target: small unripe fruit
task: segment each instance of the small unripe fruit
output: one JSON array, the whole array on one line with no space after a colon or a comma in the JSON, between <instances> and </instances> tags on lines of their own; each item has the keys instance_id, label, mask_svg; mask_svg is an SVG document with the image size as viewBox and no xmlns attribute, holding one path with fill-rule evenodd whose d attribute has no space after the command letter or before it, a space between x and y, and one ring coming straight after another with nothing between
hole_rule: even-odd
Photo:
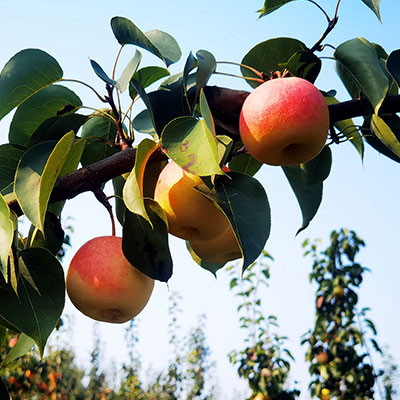
<instances>
[{"instance_id":1,"label":"small unripe fruit","mask_svg":"<svg viewBox=\"0 0 400 400\"><path fill-rule=\"evenodd\" d=\"M171 234L186 240L207 240L212 239L222 234L229 227L229 222L224 213L194 187L203 185L201 178L184 170L172 160L161 172L156 185L154 197L166 214L168 222L168 229Z\"/></svg>"},{"instance_id":2,"label":"small unripe fruit","mask_svg":"<svg viewBox=\"0 0 400 400\"><path fill-rule=\"evenodd\" d=\"M267 164L285 166L308 162L320 153L326 142L329 126L329 112L327 104L323 96L317 88L307 80L296 77L271 79L257 87L246 99L242 107L239 124L240 135L244 145L250 154L259 161Z\"/></svg>"},{"instance_id":3,"label":"small unripe fruit","mask_svg":"<svg viewBox=\"0 0 400 400\"><path fill-rule=\"evenodd\" d=\"M105 236L95 238L84 244L77 252L71 261L66 280L66 285L68 296L76 308L86 315L96 320L117 323L122 323L130 320L140 313L147 303L153 290L154 280L145 275L129 263L122 252L122 238L113 236Z\"/></svg>"},{"instance_id":4,"label":"small unripe fruit","mask_svg":"<svg viewBox=\"0 0 400 400\"><path fill-rule=\"evenodd\" d=\"M329 359L329 357L327 353L323 351L321 351L315 356L316 360L319 364L324 364L328 363Z\"/></svg>"}]
</instances>

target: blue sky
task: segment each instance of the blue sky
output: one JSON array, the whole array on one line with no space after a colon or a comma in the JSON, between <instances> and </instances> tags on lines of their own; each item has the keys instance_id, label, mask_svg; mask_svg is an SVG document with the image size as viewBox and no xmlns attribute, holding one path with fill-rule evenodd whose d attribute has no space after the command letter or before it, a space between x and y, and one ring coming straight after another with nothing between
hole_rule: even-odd
<instances>
[{"instance_id":1,"label":"blue sky","mask_svg":"<svg viewBox=\"0 0 400 400\"><path fill-rule=\"evenodd\" d=\"M305 349L299 346L299 337L313 325L314 289L307 282L312 260L303 259L301 244L306 238L322 238L325 244L330 231L342 227L353 229L366 241L367 247L360 253L360 262L371 269L364 282L360 294L360 305L372 307L371 317L377 324L380 343L389 345L395 359L400 363L400 347L398 336L400 328L399 253L398 249L400 218L398 209L400 166L367 148L363 164L349 143L333 147L333 170L324 187L324 197L320 210L308 229L295 238L295 233L301 223L301 214L293 194L280 168L265 166L257 176L267 190L272 210L272 232L266 248L276 259L271 265L271 282L263 297L266 314L275 314L279 317L280 333L291 337L288 346L298 360L293 367L292 379L297 379L303 392L303 399L307 398L307 365L303 362ZM304 1L297 1L283 7L273 14L258 21L255 11L262 6L262 1L193 1L187 0L161 1L68 1L23 0L1 4L0 45L0 66L21 49L31 47L43 49L55 57L63 68L65 77L84 80L101 90L102 84L90 69L89 57L100 63L105 70L111 70L118 47L110 28L110 19L117 15L128 17L143 30L158 29L166 31L176 38L182 49L183 60L171 69L172 73L179 72L188 53L200 49L211 51L218 60L240 61L249 49L263 40L281 36L296 37L311 46L323 32L326 22L319 10ZM183 241L171 237L171 245L175 266L174 275L168 285L157 284L150 302L140 317L140 347L145 365L165 365L167 361L167 299L169 291L178 291L183 298L180 305L183 310L181 323L185 331L194 325L200 313L207 314L207 338L218 366L217 373L222 393L220 399L229 398L231 387L244 388L237 378L234 368L227 363L227 353L242 346L242 335L237 325L236 301L228 288L229 277L222 270L216 280L207 272L196 266L187 253ZM382 25L360 0L342 0L339 23L326 42L337 45L348 39L361 36L380 44L389 52L399 47L397 18L400 10L399 2L382 0ZM85 194L69 202L65 211L73 217L74 232L72 246L65 260L66 265L78 247L94 236L110 233L108 215L91 194ZM92 322L73 310L68 303L66 309L74 318L74 342L82 363L87 361L92 342ZM101 330L105 346L105 361L115 360L119 364L124 358L123 327L103 324ZM347 100L348 96L335 75L332 60L325 60L322 73L315 84L322 90L337 89L339 99ZM209 84L251 90L242 80L217 76ZM86 88L70 84L86 105L101 107L96 98ZM0 123L1 140L6 140L8 118ZM133 55L134 48L125 48L120 67ZM146 55L141 63L161 65L155 57ZM333 15L333 1L326 0L319 2ZM238 72L227 66L226 72Z\"/></svg>"}]
</instances>

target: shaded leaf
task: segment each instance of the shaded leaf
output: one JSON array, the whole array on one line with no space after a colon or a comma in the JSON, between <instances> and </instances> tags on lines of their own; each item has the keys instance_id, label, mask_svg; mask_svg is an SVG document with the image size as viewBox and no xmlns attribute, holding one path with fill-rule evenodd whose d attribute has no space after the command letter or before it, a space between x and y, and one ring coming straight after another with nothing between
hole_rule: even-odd
<instances>
[{"instance_id":1,"label":"shaded leaf","mask_svg":"<svg viewBox=\"0 0 400 400\"><path fill-rule=\"evenodd\" d=\"M16 169L18 164L24 153L24 150L18 147L8 144L0 145L0 189L2 193L5 188L14 182L14 178ZM11 192L13 189L13 185L11 185Z\"/></svg>"},{"instance_id":2,"label":"shaded leaf","mask_svg":"<svg viewBox=\"0 0 400 400\"><path fill-rule=\"evenodd\" d=\"M64 306L65 292L64 275L62 266L59 262L48 250L40 248L32 248L21 251L20 254L32 277L40 292L40 296L25 279L20 276L18 283L18 290L19 296L17 297L10 287L2 282L0 284L0 316L8 325L32 338L38 347L41 357L48 338L56 325L60 317Z\"/></svg>"},{"instance_id":3,"label":"shaded leaf","mask_svg":"<svg viewBox=\"0 0 400 400\"><path fill-rule=\"evenodd\" d=\"M58 112L67 106L71 106L72 111L83 104L78 96L71 90L61 85L51 85L41 90L33 95L18 107L10 124L9 137L9 142L16 145L27 146L33 134L43 122L52 117L56 117Z\"/></svg>"},{"instance_id":4,"label":"shaded leaf","mask_svg":"<svg viewBox=\"0 0 400 400\"><path fill-rule=\"evenodd\" d=\"M96 61L92 60L90 60L90 63L92 68L98 77L106 83L114 87L117 86L117 81L116 81L112 79L107 75L103 69Z\"/></svg>"},{"instance_id":5,"label":"shaded leaf","mask_svg":"<svg viewBox=\"0 0 400 400\"><path fill-rule=\"evenodd\" d=\"M315 54L307 50L299 51L292 55L288 61L281 66L284 67L295 76L302 78L314 83L319 74L321 70L322 65L321 61Z\"/></svg>"},{"instance_id":6,"label":"shaded leaf","mask_svg":"<svg viewBox=\"0 0 400 400\"><path fill-rule=\"evenodd\" d=\"M194 252L191 246L189 241L186 241L186 246L189 253L194 261L200 266L204 269L210 272L216 277L216 272L222 268L224 267L225 263L223 264L210 263L210 262L203 260Z\"/></svg>"},{"instance_id":7,"label":"shaded leaf","mask_svg":"<svg viewBox=\"0 0 400 400\"><path fill-rule=\"evenodd\" d=\"M75 138L74 132L69 132L58 142L43 142L29 149L23 156L18 166L15 177L15 192L21 208L31 223L43 232L44 219L47 206L54 185L67 157Z\"/></svg>"},{"instance_id":8,"label":"shaded leaf","mask_svg":"<svg viewBox=\"0 0 400 400\"><path fill-rule=\"evenodd\" d=\"M283 72L285 63L287 63L292 56L299 52L308 50L307 49L306 45L297 39L281 37L279 38L270 39L256 45L246 54L241 63L254 68L260 72L264 73L268 76L273 72L278 71ZM261 78L251 71L246 68L241 67L242 75L246 77ZM251 81L246 81L250 86L255 87L259 86L261 82Z\"/></svg>"},{"instance_id":9,"label":"shaded leaf","mask_svg":"<svg viewBox=\"0 0 400 400\"><path fill-rule=\"evenodd\" d=\"M152 135L157 135L157 131L156 133L153 123L153 121L151 115L148 110L149 109L145 109L140 112L140 113L136 115L132 122L132 125L135 130L141 133Z\"/></svg>"},{"instance_id":10,"label":"shaded leaf","mask_svg":"<svg viewBox=\"0 0 400 400\"><path fill-rule=\"evenodd\" d=\"M88 121L89 117L85 115L79 114L70 114L61 116L53 117L46 120L37 128L30 138L28 143L28 147L31 147L41 142L45 141L54 140L58 141L68 132L72 131L77 134L82 125Z\"/></svg>"},{"instance_id":11,"label":"shaded leaf","mask_svg":"<svg viewBox=\"0 0 400 400\"><path fill-rule=\"evenodd\" d=\"M196 52L197 62L198 66L196 74L196 98L198 98L201 89L205 87L208 81L216 69L216 60L213 54L205 50L200 50Z\"/></svg>"},{"instance_id":12,"label":"shaded leaf","mask_svg":"<svg viewBox=\"0 0 400 400\"><path fill-rule=\"evenodd\" d=\"M122 226L124 222L125 208L126 210L125 204L122 197L123 195L123 187L125 183L125 180L123 176L118 176L112 180L114 190L115 198L114 197L115 203L115 211L117 218L121 225Z\"/></svg>"},{"instance_id":13,"label":"shaded leaf","mask_svg":"<svg viewBox=\"0 0 400 400\"><path fill-rule=\"evenodd\" d=\"M144 218L127 210L126 211L124 220L122 246L124 254L130 263L143 273L152 278L166 283L172 275L172 260L169 249L168 240L168 233L165 214L156 201L149 199L145 199L146 211L150 218L151 224Z\"/></svg>"},{"instance_id":14,"label":"shaded leaf","mask_svg":"<svg viewBox=\"0 0 400 400\"><path fill-rule=\"evenodd\" d=\"M110 115L112 110L103 110L102 113L93 114L89 120L83 125L82 130L81 137L88 141L84 150L81 161L82 165L86 166L101 160L114 154L120 150L115 144L115 142L117 135L117 129L115 123L103 113Z\"/></svg>"},{"instance_id":15,"label":"shaded leaf","mask_svg":"<svg viewBox=\"0 0 400 400\"><path fill-rule=\"evenodd\" d=\"M308 226L310 222L316 214L322 200L323 181L329 174L331 166L331 153L329 148L325 147L324 151L314 159L307 163L294 166L283 167L284 172L295 194L301 209L303 220L302 225L297 232L297 235Z\"/></svg>"},{"instance_id":16,"label":"shaded leaf","mask_svg":"<svg viewBox=\"0 0 400 400\"><path fill-rule=\"evenodd\" d=\"M384 67L380 60L375 46L365 39L361 38L357 38L345 42L338 46L335 51L334 56L337 62L337 70L339 75L352 97L357 96L356 88L360 91L367 97L375 111L377 112L387 93L389 88L389 79Z\"/></svg>"},{"instance_id":17,"label":"shaded leaf","mask_svg":"<svg viewBox=\"0 0 400 400\"><path fill-rule=\"evenodd\" d=\"M0 120L13 109L39 91L62 78L63 72L57 61L47 53L41 50L35 49L25 49L13 56L6 64L0 74Z\"/></svg>"},{"instance_id":18,"label":"shaded leaf","mask_svg":"<svg viewBox=\"0 0 400 400\"><path fill-rule=\"evenodd\" d=\"M261 253L269 236L270 232L271 219L269 202L265 191L263 187L256 179L244 174L236 172L231 172L226 175L217 177L215 181L215 186L218 197L217 203L221 208L229 219L243 253L243 271L254 262Z\"/></svg>"},{"instance_id":19,"label":"shaded leaf","mask_svg":"<svg viewBox=\"0 0 400 400\"><path fill-rule=\"evenodd\" d=\"M391 53L387 59L387 61L386 65L388 70L395 80L400 87L400 50L396 50Z\"/></svg>"},{"instance_id":20,"label":"shaded leaf","mask_svg":"<svg viewBox=\"0 0 400 400\"><path fill-rule=\"evenodd\" d=\"M4 383L1 377L0 378L0 398L6 400L11 400L11 398L8 392L7 388Z\"/></svg>"},{"instance_id":21,"label":"shaded leaf","mask_svg":"<svg viewBox=\"0 0 400 400\"><path fill-rule=\"evenodd\" d=\"M144 89L160 79L169 75L170 75L169 71L164 68L156 66L150 66L139 69L141 70L136 71L132 78L141 84ZM136 98L138 94L133 85L129 84L129 94L132 99Z\"/></svg>"},{"instance_id":22,"label":"shaded leaf","mask_svg":"<svg viewBox=\"0 0 400 400\"><path fill-rule=\"evenodd\" d=\"M248 175L253 176L261 168L263 164L247 153L243 153L233 158L229 163L229 167L232 171L244 173Z\"/></svg>"},{"instance_id":23,"label":"shaded leaf","mask_svg":"<svg viewBox=\"0 0 400 400\"><path fill-rule=\"evenodd\" d=\"M263 8L257 11L258 12L260 13L260 18L269 14L278 9L282 6L294 0L265 0Z\"/></svg>"},{"instance_id":24,"label":"shaded leaf","mask_svg":"<svg viewBox=\"0 0 400 400\"><path fill-rule=\"evenodd\" d=\"M178 45L174 38L165 32L157 31L150 31L145 34L131 21L129 19L122 17L115 17L111 19L111 25L114 35L119 43L122 45L129 44L138 46L152 53L164 61L167 66L179 60L181 53Z\"/></svg>"}]
</instances>

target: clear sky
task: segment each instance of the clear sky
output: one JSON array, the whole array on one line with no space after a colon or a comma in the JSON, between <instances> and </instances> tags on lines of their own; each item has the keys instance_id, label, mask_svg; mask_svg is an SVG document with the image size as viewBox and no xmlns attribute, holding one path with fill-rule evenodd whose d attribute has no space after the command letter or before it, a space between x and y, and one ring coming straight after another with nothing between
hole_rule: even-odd
<instances>
[{"instance_id":1,"label":"clear sky","mask_svg":"<svg viewBox=\"0 0 400 400\"><path fill-rule=\"evenodd\" d=\"M324 187L324 197L320 210L308 229L295 238L295 234L301 223L301 214L294 196L280 168L266 166L256 176L267 189L272 211L272 232L266 248L276 259L271 265L271 282L263 297L265 313L278 315L280 327L279 332L290 337L288 346L296 358L291 378L299 380L303 400L307 398L307 365L303 362L305 349L299 345L300 336L314 325L314 288L308 282L311 260L303 258L301 244L306 238L322 238L326 246L329 231L343 227L355 230L368 246L360 253L360 263L372 270L366 277L360 293L360 304L372 308L370 318L377 323L380 344L388 344L396 361L400 364L400 315L398 308L400 303L399 238L400 214L398 210L400 166L367 147L364 163L360 161L353 147L348 143L333 147L333 170ZM204 49L212 52L218 60L240 61L249 49L261 41L278 36L296 37L311 46L320 36L325 28L326 20L315 7L303 1L294 2L258 21L255 11L262 6L263 0L233 1L154 0L145 2L135 0L93 1L19 0L0 4L0 66L21 49L32 47L46 50L58 60L64 71L64 77L84 80L101 90L103 86L91 69L88 59L93 57L107 71L111 70L119 46L112 34L109 23L111 18L118 15L128 17L143 30L158 29L166 31L176 38L183 52L183 61L171 67L172 74L181 71L188 52ZM217 280L194 263L186 251L184 241L171 238L170 242L174 261L174 274L168 285L157 284L150 302L140 317L139 349L145 366L152 365L156 368L167 364L167 300L169 291L177 291L183 298L180 305L183 310L181 322L184 331L196 324L198 314L207 314L206 334L214 358L217 362L217 374L221 391L220 399L229 398L233 387L245 388L236 376L236 370L226 362L229 350L242 348L241 335L237 322L236 301L228 288L227 272L219 271ZM339 23L326 42L337 45L348 39L361 36L380 44L389 52L398 48L400 4L396 1L382 0L382 25L360 0L342 0ZM108 215L91 194L85 194L67 203L64 214L72 215L75 232L72 237L72 247L65 259L65 267L78 247L93 237L111 233ZM66 311L75 321L73 342L80 355L79 362L86 363L92 344L92 322L80 314L67 302ZM104 363L115 360L119 364L124 358L123 326L101 324L101 334L105 344ZM324 60L323 72L315 84L322 90L338 89L338 99L347 100L348 96L336 77L332 60ZM249 90L249 86L240 79L212 77L211 84ZM101 107L95 97L83 87L70 84L70 88L76 91L86 105ZM0 123L1 140L7 140L7 119ZM332 16L334 1L326 0L320 2ZM161 65L155 57L145 55L142 66L150 63ZM133 55L134 48L126 47L121 65Z\"/></svg>"}]
</instances>

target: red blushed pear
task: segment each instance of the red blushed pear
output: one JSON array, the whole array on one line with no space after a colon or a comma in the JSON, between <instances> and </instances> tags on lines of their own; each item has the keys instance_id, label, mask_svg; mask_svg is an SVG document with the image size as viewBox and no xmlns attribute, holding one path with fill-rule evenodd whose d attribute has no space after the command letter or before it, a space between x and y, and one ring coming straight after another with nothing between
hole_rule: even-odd
<instances>
[{"instance_id":1,"label":"red blushed pear","mask_svg":"<svg viewBox=\"0 0 400 400\"><path fill-rule=\"evenodd\" d=\"M240 135L244 145L250 154L260 162L272 165L288 166L308 162L319 154L325 145L329 128L329 110L325 99L318 89L311 83L304 79L295 77L271 79L260 85L246 98L241 111L239 125Z\"/></svg>"},{"instance_id":2,"label":"red blushed pear","mask_svg":"<svg viewBox=\"0 0 400 400\"><path fill-rule=\"evenodd\" d=\"M68 296L76 308L86 315L96 320L115 323L122 323L130 320L140 313L147 303L154 287L154 280L146 276L128 262L122 251L122 238L114 236L105 236L95 238L84 244L77 252L72 260L67 274L66 285Z\"/></svg>"},{"instance_id":3,"label":"red blushed pear","mask_svg":"<svg viewBox=\"0 0 400 400\"><path fill-rule=\"evenodd\" d=\"M186 171L173 161L170 161L161 172L155 190L154 199L158 202L167 216L169 233L186 240L210 240L222 234L229 227L229 222L224 213L202 194L195 187L204 185L200 177Z\"/></svg>"}]
</instances>

